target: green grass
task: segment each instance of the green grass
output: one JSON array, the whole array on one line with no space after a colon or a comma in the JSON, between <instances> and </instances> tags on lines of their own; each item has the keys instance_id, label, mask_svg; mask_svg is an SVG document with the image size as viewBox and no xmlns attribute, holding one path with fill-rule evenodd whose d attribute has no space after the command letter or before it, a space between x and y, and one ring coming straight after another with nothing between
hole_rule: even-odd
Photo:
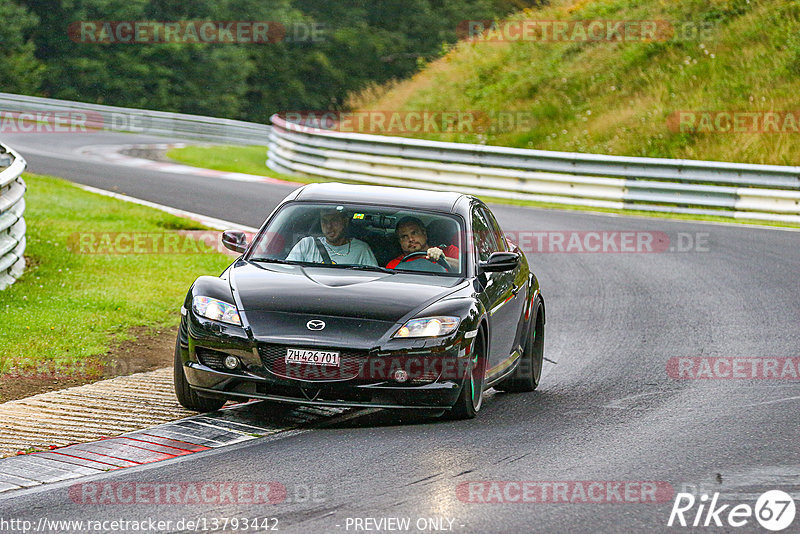
<instances>
[{"instance_id":1,"label":"green grass","mask_svg":"<svg viewBox=\"0 0 800 534\"><path fill-rule=\"evenodd\" d=\"M337 180L290 175L275 172L267 167L265 157L268 147L258 146L251 146L247 147L222 145L223 146L192 146L170 149L165 155L177 162L196 167L263 176L285 181L301 183L336 182L355 183L359 182L337 179Z\"/></svg>"},{"instance_id":2,"label":"green grass","mask_svg":"<svg viewBox=\"0 0 800 534\"><path fill-rule=\"evenodd\" d=\"M167 153L167 157L184 164L198 167L224 171L266 176L271 176L276 174L266 166L266 159L267 148L263 146L189 146L182 148L172 148Z\"/></svg>"},{"instance_id":3,"label":"green grass","mask_svg":"<svg viewBox=\"0 0 800 534\"><path fill-rule=\"evenodd\" d=\"M298 177L294 177L274 172L266 166L267 152L267 146L226 146L189 146L181 148L174 148L167 151L167 157L177 162L196 167L268 177L282 180L308 183L313 180Z\"/></svg>"},{"instance_id":4,"label":"green grass","mask_svg":"<svg viewBox=\"0 0 800 534\"><path fill-rule=\"evenodd\" d=\"M172 232L176 230L204 229L201 225L154 209L87 192L57 178L25 174L28 190L26 194L27 249L28 267L19 281L0 293L0 371L7 371L12 365L22 368L42 362L64 365L105 353L114 342L130 339L129 331L132 327L175 328L179 321L179 310L187 290L196 277L205 274L218 275L231 261L231 257L215 252L184 254L84 254L76 252L75 234L81 232Z\"/></svg>"},{"instance_id":5,"label":"green grass","mask_svg":"<svg viewBox=\"0 0 800 534\"><path fill-rule=\"evenodd\" d=\"M668 119L679 111L797 111L800 68L800 4L795 0L552 0L548 7L531 9L515 17L538 20L666 20L680 30L685 22L708 32L699 38L686 33L658 42L461 42L444 57L432 63L412 79L370 89L351 98L351 106L363 110L399 111L403 110L501 112L527 112L533 119L532 124L503 131L473 132L458 134L410 134L435 139L547 150L788 165L800 162L800 133L697 134L670 130Z\"/></svg>"}]
</instances>

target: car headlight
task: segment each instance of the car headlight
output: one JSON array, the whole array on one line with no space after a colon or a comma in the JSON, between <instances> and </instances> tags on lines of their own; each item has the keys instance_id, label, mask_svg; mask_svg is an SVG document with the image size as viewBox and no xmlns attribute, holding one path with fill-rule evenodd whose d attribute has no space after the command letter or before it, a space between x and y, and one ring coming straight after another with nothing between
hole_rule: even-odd
<instances>
[{"instance_id":1,"label":"car headlight","mask_svg":"<svg viewBox=\"0 0 800 534\"><path fill-rule=\"evenodd\" d=\"M458 328L459 322L459 318L450 316L437 316L435 317L418 318L410 320L397 331L392 337L401 338L434 337L447 335L453 332Z\"/></svg>"},{"instance_id":2,"label":"car headlight","mask_svg":"<svg viewBox=\"0 0 800 534\"><path fill-rule=\"evenodd\" d=\"M237 308L233 305L226 302L208 297L200 296L193 297L193 309L197 314L206 318L239 326L241 326L241 320L239 316Z\"/></svg>"}]
</instances>

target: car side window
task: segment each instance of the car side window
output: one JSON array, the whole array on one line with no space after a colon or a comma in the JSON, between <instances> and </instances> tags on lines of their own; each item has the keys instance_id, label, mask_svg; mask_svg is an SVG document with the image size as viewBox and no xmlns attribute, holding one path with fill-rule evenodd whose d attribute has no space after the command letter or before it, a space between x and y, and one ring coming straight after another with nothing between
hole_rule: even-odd
<instances>
[{"instance_id":1,"label":"car side window","mask_svg":"<svg viewBox=\"0 0 800 534\"><path fill-rule=\"evenodd\" d=\"M487 209L482 207L480 211L484 213L486 219L489 226L494 234L497 245L496 251L504 252L508 250L505 241L503 233L500 228L495 218L491 212Z\"/></svg>"},{"instance_id":2,"label":"car side window","mask_svg":"<svg viewBox=\"0 0 800 534\"><path fill-rule=\"evenodd\" d=\"M495 233L490 223L487 219L487 215L482 208L473 208L472 225L472 230L473 234L472 239L477 255L479 261L487 261L492 253L498 251L498 245Z\"/></svg>"}]
</instances>

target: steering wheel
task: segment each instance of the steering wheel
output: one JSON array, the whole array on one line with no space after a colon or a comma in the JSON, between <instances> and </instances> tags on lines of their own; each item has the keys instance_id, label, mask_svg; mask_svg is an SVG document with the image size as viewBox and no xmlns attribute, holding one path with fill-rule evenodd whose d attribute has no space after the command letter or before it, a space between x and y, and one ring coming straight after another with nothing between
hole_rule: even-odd
<instances>
[{"instance_id":1,"label":"steering wheel","mask_svg":"<svg viewBox=\"0 0 800 534\"><path fill-rule=\"evenodd\" d=\"M400 260L400 263L404 263L418 258L427 256L427 251L418 251L407 255ZM447 273L451 272L450 266L445 259L444 253L442 254L436 262L432 261L432 263L436 264L444 268Z\"/></svg>"}]
</instances>

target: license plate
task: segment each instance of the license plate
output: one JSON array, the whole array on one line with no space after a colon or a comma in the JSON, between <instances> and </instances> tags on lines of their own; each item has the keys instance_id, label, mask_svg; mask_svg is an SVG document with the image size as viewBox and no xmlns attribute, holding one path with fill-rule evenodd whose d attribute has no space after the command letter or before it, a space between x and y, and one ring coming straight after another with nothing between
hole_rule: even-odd
<instances>
[{"instance_id":1,"label":"license plate","mask_svg":"<svg viewBox=\"0 0 800 534\"><path fill-rule=\"evenodd\" d=\"M286 364L301 364L327 366L339 367L340 363L340 352L305 349L298 349L288 348L285 360Z\"/></svg>"}]
</instances>

